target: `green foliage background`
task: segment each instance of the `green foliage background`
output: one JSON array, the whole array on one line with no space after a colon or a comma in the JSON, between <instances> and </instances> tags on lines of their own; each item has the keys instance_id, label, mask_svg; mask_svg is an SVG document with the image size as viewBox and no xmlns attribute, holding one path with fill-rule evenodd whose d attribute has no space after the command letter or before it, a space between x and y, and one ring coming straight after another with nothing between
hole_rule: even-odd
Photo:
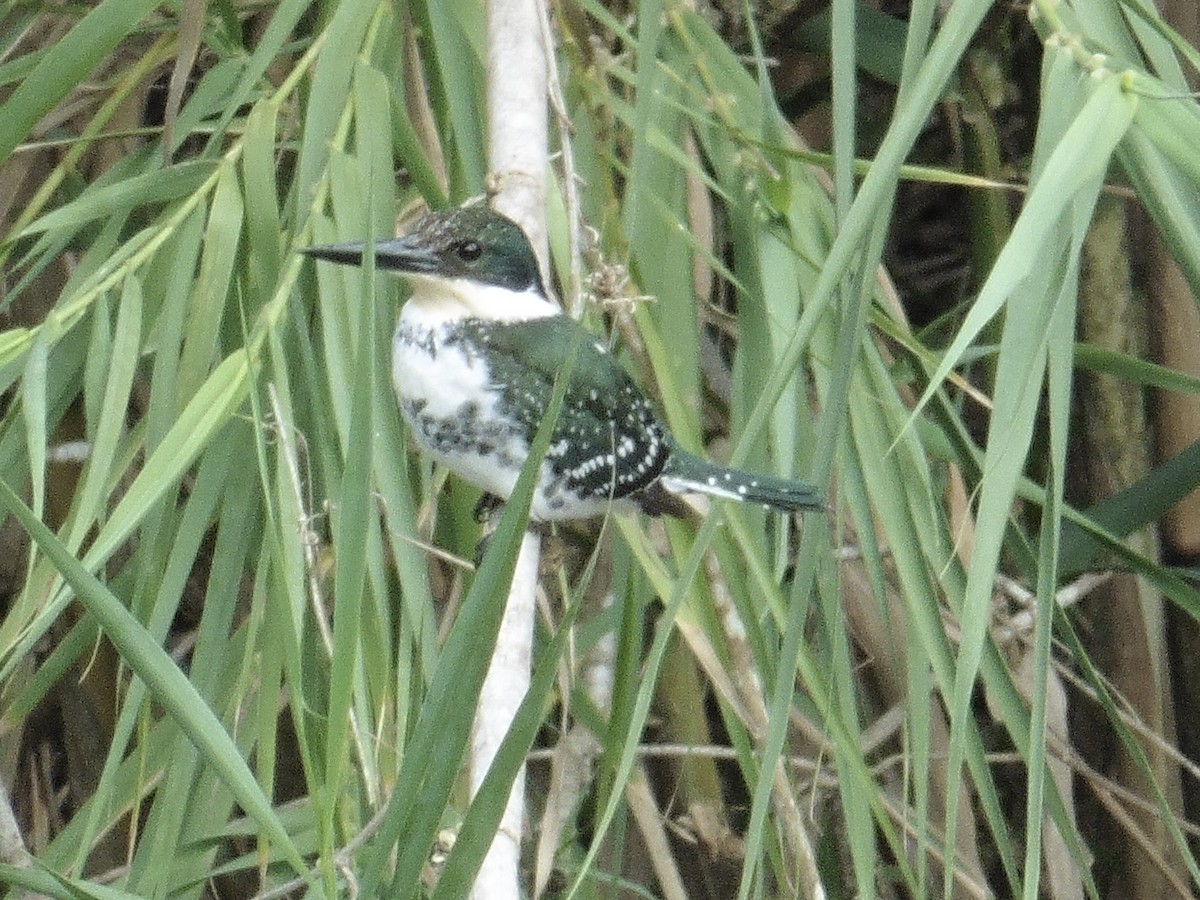
<instances>
[{"instance_id":1,"label":"green foliage background","mask_svg":"<svg viewBox=\"0 0 1200 900\"><path fill-rule=\"evenodd\" d=\"M90 5L11 4L3 14L0 128L7 322L0 336L0 504L6 509L7 601L0 629L0 736L35 865L0 868L4 881L61 897L250 895L305 877L314 896L342 895L351 871L362 896L459 896L471 879L518 762L576 719L597 734L600 752L588 801L555 842L560 893L603 897L614 882L654 896L701 851L678 846L647 888L636 887L629 785L645 777L645 724L680 743L720 744L729 754L688 757L656 786L690 812L713 808L737 851L704 863L716 896L786 896L805 887L805 851L831 896L1066 895L1056 872L1098 897L1087 833L1051 764L1070 755L1070 738L1050 728L1066 661L1140 769L1159 832L1149 840L1169 884L1200 884L1177 793L1162 784L1154 745L1093 664L1054 595L1070 578L1116 559L1191 618L1200 607L1192 582L1123 542L1197 484L1196 464L1156 469L1088 512L1065 503L1076 366L1194 394L1197 382L1135 356L1076 345L1081 253L1105 181L1129 186L1195 290L1200 283L1200 115L1185 80L1198 56L1143 0L1037 0L1029 13L1043 52L1025 196L952 328L912 329L878 272L900 179L951 180L995 202L1007 196L953 171L903 168L937 103L953 103L991 2L912 2L905 20L838 1L809 30L829 68L831 153L806 151L779 108L752 18L733 48L704 15L661 1L619 11L589 2L555 6L558 60L578 202L558 159L549 211L552 251L567 294L579 276L568 225L574 215L593 227L619 303L570 303L598 333L613 330L683 444L829 485L830 515L793 524L729 506L699 523L615 520L600 613L587 608L589 579L568 565L547 579L554 623L540 634L533 690L486 792L469 808L456 775L521 528L520 491L476 573L428 552L431 544L470 560L477 536L471 493L411 455L387 382L397 286L359 271L303 264L296 246L393 234L397 216L484 192L483 17L478 2L213 4L104 0ZM48 705L65 721L66 802L27 791ZM894 80L891 115L869 162L862 161L855 91L863 71ZM591 648L616 633L611 710L598 709L574 678ZM1017 641L1001 641L992 606L1002 570L1033 591ZM459 839L434 888L428 858L439 829L460 826ZM169 125L142 124L153 83Z\"/></svg>"}]
</instances>

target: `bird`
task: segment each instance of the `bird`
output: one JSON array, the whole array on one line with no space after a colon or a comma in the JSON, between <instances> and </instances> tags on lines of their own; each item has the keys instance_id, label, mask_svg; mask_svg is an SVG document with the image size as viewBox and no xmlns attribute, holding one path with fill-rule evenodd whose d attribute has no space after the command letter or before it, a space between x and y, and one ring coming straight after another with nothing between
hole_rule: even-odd
<instances>
[{"instance_id":1,"label":"bird","mask_svg":"<svg viewBox=\"0 0 1200 900\"><path fill-rule=\"evenodd\" d=\"M434 460L501 501L510 496L550 402L556 380L574 346L576 354L561 410L539 472L530 510L531 519L547 523L591 518L615 510L640 508L651 515L686 515L682 495L696 493L761 505L788 513L824 508L821 493L809 483L715 465L681 448L653 405L613 353L548 297L532 245L519 225L482 201L424 214L405 236L373 243L375 268L404 277L412 293L401 309L392 341L392 381L402 414L418 446ZM361 266L368 251L363 242L302 247L301 252L315 260Z\"/></svg>"}]
</instances>

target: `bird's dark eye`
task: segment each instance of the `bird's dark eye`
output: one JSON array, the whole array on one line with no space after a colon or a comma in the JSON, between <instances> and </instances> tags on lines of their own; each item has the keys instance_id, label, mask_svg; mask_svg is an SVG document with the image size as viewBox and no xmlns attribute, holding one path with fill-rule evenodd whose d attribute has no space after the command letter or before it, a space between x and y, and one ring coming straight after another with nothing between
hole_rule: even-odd
<instances>
[{"instance_id":1,"label":"bird's dark eye","mask_svg":"<svg viewBox=\"0 0 1200 900\"><path fill-rule=\"evenodd\" d=\"M464 262L469 263L473 262L479 259L482 254L482 249L479 243L473 240L468 240L457 243L453 248L455 255Z\"/></svg>"}]
</instances>

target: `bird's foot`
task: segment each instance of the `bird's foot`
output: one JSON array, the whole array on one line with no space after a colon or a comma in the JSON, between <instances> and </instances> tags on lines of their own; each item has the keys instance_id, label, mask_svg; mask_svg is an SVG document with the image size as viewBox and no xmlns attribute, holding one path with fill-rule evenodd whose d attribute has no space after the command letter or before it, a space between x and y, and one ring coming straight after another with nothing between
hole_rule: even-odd
<instances>
[{"instance_id":1,"label":"bird's foot","mask_svg":"<svg viewBox=\"0 0 1200 900\"><path fill-rule=\"evenodd\" d=\"M497 495L485 492L477 502L474 508L473 515L476 522L483 524L489 523L503 507L505 501Z\"/></svg>"}]
</instances>

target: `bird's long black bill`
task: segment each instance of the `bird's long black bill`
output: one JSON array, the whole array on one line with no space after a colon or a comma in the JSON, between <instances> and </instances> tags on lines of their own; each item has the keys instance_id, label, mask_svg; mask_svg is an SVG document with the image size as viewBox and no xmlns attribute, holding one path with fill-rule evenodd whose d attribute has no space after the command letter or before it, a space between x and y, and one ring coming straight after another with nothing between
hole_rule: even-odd
<instances>
[{"instance_id":1,"label":"bird's long black bill","mask_svg":"<svg viewBox=\"0 0 1200 900\"><path fill-rule=\"evenodd\" d=\"M351 265L361 265L365 251L365 245L361 243L346 243L343 244L322 245L304 248L299 248L298 252L316 259Z\"/></svg>"},{"instance_id":2,"label":"bird's long black bill","mask_svg":"<svg viewBox=\"0 0 1200 900\"><path fill-rule=\"evenodd\" d=\"M423 247L417 246L406 237L376 243L374 247L376 269L408 273L424 273L437 271L438 256ZM348 265L362 265L367 245L361 242L323 245L298 249L302 253L316 259Z\"/></svg>"}]
</instances>

